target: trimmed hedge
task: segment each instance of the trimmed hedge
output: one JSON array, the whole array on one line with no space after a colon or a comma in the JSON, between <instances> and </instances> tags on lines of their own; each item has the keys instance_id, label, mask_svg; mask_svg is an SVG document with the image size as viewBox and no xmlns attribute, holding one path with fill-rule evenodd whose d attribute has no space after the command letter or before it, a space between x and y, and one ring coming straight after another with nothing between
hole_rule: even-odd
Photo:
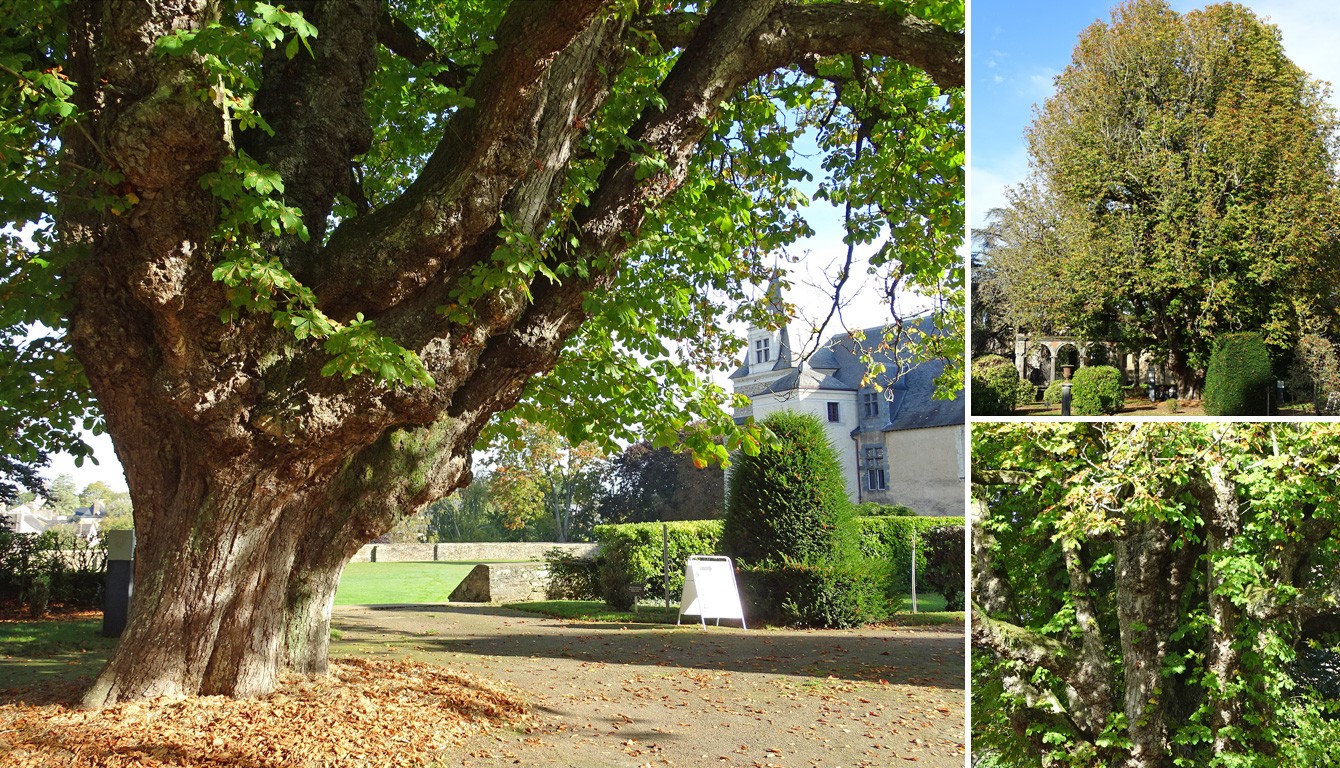
<instances>
[{"instance_id":1,"label":"trimmed hedge","mask_svg":"<svg viewBox=\"0 0 1340 768\"><path fill-rule=\"evenodd\" d=\"M965 570L965 532L964 525L939 525L928 530L925 535L922 553L927 563L924 579L926 585L944 597L946 610L957 611L964 609Z\"/></svg>"},{"instance_id":2,"label":"trimmed hedge","mask_svg":"<svg viewBox=\"0 0 1340 768\"><path fill-rule=\"evenodd\" d=\"M641 587L649 597L663 594L663 554L662 523L601 524L594 528L594 536L600 547L598 561L600 596L610 607L625 610L633 605L632 587ZM679 521L666 523L669 545L669 583L672 600L678 600L682 590L684 569L689 555L719 552L723 525L721 520L700 521Z\"/></svg>"},{"instance_id":3,"label":"trimmed hedge","mask_svg":"<svg viewBox=\"0 0 1340 768\"><path fill-rule=\"evenodd\" d=\"M555 547L545 553L549 581L546 587L546 597L551 600L595 600L601 598L600 566L602 562L599 557L591 559L576 556L565 550Z\"/></svg>"},{"instance_id":4,"label":"trimmed hedge","mask_svg":"<svg viewBox=\"0 0 1340 768\"><path fill-rule=\"evenodd\" d=\"M739 575L748 621L752 623L841 629L861 626L887 619L892 614L892 603L883 586L887 579L879 571L886 566L880 563L864 561L840 563L811 564L788 562L766 566L741 568Z\"/></svg>"},{"instance_id":5,"label":"trimmed hedge","mask_svg":"<svg viewBox=\"0 0 1340 768\"><path fill-rule=\"evenodd\" d=\"M101 608L105 563L105 549L74 535L50 531L39 534L21 533L0 530L0 596L15 599L28 610L33 617L41 617L54 603L70 607Z\"/></svg>"},{"instance_id":6,"label":"trimmed hedge","mask_svg":"<svg viewBox=\"0 0 1340 768\"><path fill-rule=\"evenodd\" d=\"M918 532L918 582L952 600L947 591L955 584L962 591L962 517L887 516L856 517L851 524L859 536L861 558L854 563L828 565L839 574L831 578L793 561L766 567L737 563L737 573L750 622L798 623L807 616L827 621L863 613L872 604L866 594L866 586L884 595L876 605L887 606L887 598L910 593L911 533ZM649 596L661 595L661 532L659 523L597 525L594 532L602 551L595 562L600 586L599 597L612 607L627 610L634 603L629 587L640 584ZM684 566L689 555L720 552L722 520L669 522L672 599L678 600L682 590ZM934 553L943 550L958 552L958 575L937 575ZM792 587L817 600L812 613L797 606L787 610L784 603ZM843 575L856 570L865 586L838 587ZM937 528L957 528L957 541L941 544ZM838 596L845 594L846 607L840 610Z\"/></svg>"},{"instance_id":7,"label":"trimmed hedge","mask_svg":"<svg viewBox=\"0 0 1340 768\"><path fill-rule=\"evenodd\" d=\"M1095 415L1114 414L1120 411L1124 403L1124 396L1121 373L1115 368L1110 366L1086 366L1073 373L1071 413L1075 415Z\"/></svg>"},{"instance_id":8,"label":"trimmed hedge","mask_svg":"<svg viewBox=\"0 0 1340 768\"><path fill-rule=\"evenodd\" d=\"M1228 333L1216 339L1208 365L1202 403L1206 416L1247 416L1266 415L1269 393L1272 384L1272 368L1268 349L1261 335L1256 332Z\"/></svg>"},{"instance_id":9,"label":"trimmed hedge","mask_svg":"<svg viewBox=\"0 0 1340 768\"><path fill-rule=\"evenodd\" d=\"M911 592L911 539L913 531L917 533L918 545L917 570L919 581L928 568L924 544L932 529L945 526L964 526L964 517L865 517L856 519L856 525L860 535L862 553L872 559L888 562L891 570L887 583L889 594L906 594Z\"/></svg>"},{"instance_id":10,"label":"trimmed hedge","mask_svg":"<svg viewBox=\"0 0 1340 768\"><path fill-rule=\"evenodd\" d=\"M903 516L912 517L917 516L916 511L904 505L887 505L874 502L863 502L854 506L855 516Z\"/></svg>"}]
</instances>

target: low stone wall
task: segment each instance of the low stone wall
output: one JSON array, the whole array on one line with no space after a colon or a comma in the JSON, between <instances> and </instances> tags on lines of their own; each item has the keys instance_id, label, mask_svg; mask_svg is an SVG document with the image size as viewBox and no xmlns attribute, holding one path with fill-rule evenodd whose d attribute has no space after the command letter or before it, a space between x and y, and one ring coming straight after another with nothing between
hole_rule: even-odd
<instances>
[{"instance_id":1,"label":"low stone wall","mask_svg":"<svg viewBox=\"0 0 1340 768\"><path fill-rule=\"evenodd\" d=\"M549 574L547 565L543 563L492 563L476 565L473 569L449 596L450 602L497 603L545 600Z\"/></svg>"},{"instance_id":2,"label":"low stone wall","mask_svg":"<svg viewBox=\"0 0 1340 768\"><path fill-rule=\"evenodd\" d=\"M542 561L545 553L554 548L563 549L574 556L591 558L595 557L598 545L594 543L497 542L491 543L387 544L365 544L350 562L422 562L441 561L458 562L481 561Z\"/></svg>"}]
</instances>

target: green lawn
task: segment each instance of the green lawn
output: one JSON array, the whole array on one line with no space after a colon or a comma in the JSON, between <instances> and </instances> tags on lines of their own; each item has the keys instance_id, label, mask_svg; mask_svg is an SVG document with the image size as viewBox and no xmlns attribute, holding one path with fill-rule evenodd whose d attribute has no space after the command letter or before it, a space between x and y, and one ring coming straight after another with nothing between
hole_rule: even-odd
<instances>
[{"instance_id":1,"label":"green lawn","mask_svg":"<svg viewBox=\"0 0 1340 768\"><path fill-rule=\"evenodd\" d=\"M945 600L939 593L927 592L920 592L917 598L917 606L918 612L943 612L945 608ZM912 600L910 594L905 594L900 597L902 602L897 606L899 611L912 612Z\"/></svg>"},{"instance_id":2,"label":"green lawn","mask_svg":"<svg viewBox=\"0 0 1340 768\"><path fill-rule=\"evenodd\" d=\"M0 622L0 690L19 687L27 687L47 681L96 674L116 644L118 639L101 637L101 618L68 621Z\"/></svg>"},{"instance_id":3,"label":"green lawn","mask_svg":"<svg viewBox=\"0 0 1340 768\"><path fill-rule=\"evenodd\" d=\"M349 564L345 567L335 601L336 605L384 604L393 603L447 603L449 595L477 563L469 562L427 562L381 563L358 562Z\"/></svg>"}]
</instances>

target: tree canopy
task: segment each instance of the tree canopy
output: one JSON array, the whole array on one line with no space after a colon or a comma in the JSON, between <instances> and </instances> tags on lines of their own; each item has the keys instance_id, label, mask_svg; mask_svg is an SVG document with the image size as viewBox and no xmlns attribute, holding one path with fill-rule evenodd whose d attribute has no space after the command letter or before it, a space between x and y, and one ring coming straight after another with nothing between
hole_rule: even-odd
<instances>
[{"instance_id":1,"label":"tree canopy","mask_svg":"<svg viewBox=\"0 0 1340 768\"><path fill-rule=\"evenodd\" d=\"M70 439L81 421L110 432L133 496L137 529L136 598L125 639L86 699L91 705L179 691L262 696L282 669L324 671L330 601L342 566L360 545L470 479L471 450L499 411L554 427L574 443L655 437L669 443L691 422L729 429L724 392L701 374L736 354L728 320L761 318L764 307L746 301L780 252L808 230L797 183L811 174L794 150L808 136L821 150L819 195L843 209L850 243L881 243L875 267L897 285L939 298L947 327L962 329L963 2L955 1L802 3L765 0L734 2L352 0L331 2L5 0L0 58L0 216L5 251L0 346L24 364L8 369L1 435L23 451ZM742 441L689 430L695 448L719 459Z\"/></svg>"},{"instance_id":2,"label":"tree canopy","mask_svg":"<svg viewBox=\"0 0 1340 768\"><path fill-rule=\"evenodd\" d=\"M977 424L973 430L973 746L1007 766L1104 765L1127 767L1324 765L1333 758L1340 704L1333 687L1318 684L1340 660L1340 489L1334 470L1340 454L1340 427L1334 424L1234 423Z\"/></svg>"},{"instance_id":3,"label":"tree canopy","mask_svg":"<svg viewBox=\"0 0 1340 768\"><path fill-rule=\"evenodd\" d=\"M606 472L606 487L600 497L598 509L603 523L626 523L683 520L702 520L722 517L725 496L724 472L718 467L698 467L688 452L677 453L668 448L653 448L649 443L643 442L631 446L608 461Z\"/></svg>"},{"instance_id":4,"label":"tree canopy","mask_svg":"<svg viewBox=\"0 0 1340 768\"><path fill-rule=\"evenodd\" d=\"M1303 322L1327 309L1336 276L1337 228L1336 116L1325 100L1326 89L1286 57L1278 30L1238 4L1219 4L1179 15L1162 0L1131 0L1116 7L1109 23L1097 22L1080 36L1070 65L1056 78L1056 92L1039 107L1027 137L1033 174L991 223L993 269L1014 308L1012 320L1038 332L1058 328L1091 339L1115 340L1165 356L1187 386L1206 363L1212 338L1229 331L1261 330L1277 350L1291 349Z\"/></svg>"}]
</instances>

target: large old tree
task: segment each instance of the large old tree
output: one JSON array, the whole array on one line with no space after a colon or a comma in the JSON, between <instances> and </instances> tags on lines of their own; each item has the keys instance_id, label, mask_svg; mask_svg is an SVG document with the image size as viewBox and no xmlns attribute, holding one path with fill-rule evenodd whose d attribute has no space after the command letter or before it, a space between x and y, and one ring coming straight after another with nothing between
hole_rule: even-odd
<instances>
[{"instance_id":1,"label":"large old tree","mask_svg":"<svg viewBox=\"0 0 1340 768\"><path fill-rule=\"evenodd\" d=\"M1119 766L1124 767L1334 765L1340 695L1335 683L1340 650L1340 433L1335 424L977 424L973 442L973 728L975 748L1005 766Z\"/></svg>"},{"instance_id":2,"label":"large old tree","mask_svg":"<svg viewBox=\"0 0 1340 768\"><path fill-rule=\"evenodd\" d=\"M1286 57L1279 31L1239 4L1223 3L1179 15L1163 0L1127 0L1114 9L1109 23L1097 22L1080 35L1070 64L1056 79L1056 92L1039 107L1027 135L1032 176L1026 185L1012 191L1009 207L997 211L983 236L989 240L997 285L1006 293L1016 323L1036 333L1058 328L1091 339L1117 340L1166 360L1186 392L1197 388L1214 339L1225 332L1259 329L1280 352L1291 348L1303 323L1332 324L1340 200L1337 194L1336 116L1325 100L1326 89Z\"/></svg>"},{"instance_id":3,"label":"large old tree","mask_svg":"<svg viewBox=\"0 0 1340 768\"><path fill-rule=\"evenodd\" d=\"M884 242L875 261L892 286L938 292L961 321L955 246L962 240L962 2L862 3L615 1L352 0L274 5L246 0L7 0L0 54L0 161L4 224L3 341L24 363L7 371L6 445L29 453L67 436L83 417L110 432L133 495L138 541L134 606L126 634L85 700L91 705L170 693L266 694L281 669L325 670L330 605L342 566L357 548L424 504L469 481L471 448L492 416L519 403L528 418L560 424L572 440L677 433L687 422L720 417L723 393L695 375L735 349L718 320L765 278L776 253L807 231L798 182L818 172L819 195L842 209L852 243ZM801 136L822 154L822 167L802 168L792 148ZM22 429L16 414L33 412L46 431ZM722 455L727 449L702 436L699 448Z\"/></svg>"}]
</instances>

